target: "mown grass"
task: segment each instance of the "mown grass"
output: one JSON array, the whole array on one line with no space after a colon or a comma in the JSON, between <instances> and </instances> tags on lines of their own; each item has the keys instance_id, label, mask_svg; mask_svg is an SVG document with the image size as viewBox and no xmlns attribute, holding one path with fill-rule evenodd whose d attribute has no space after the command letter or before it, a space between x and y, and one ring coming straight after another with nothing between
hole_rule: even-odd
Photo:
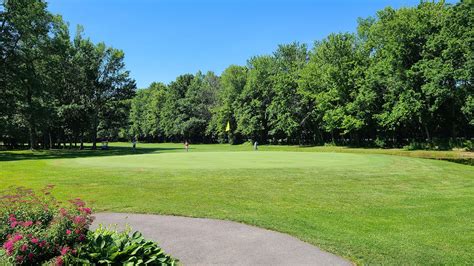
<instances>
[{"instance_id":1,"label":"mown grass","mask_svg":"<svg viewBox=\"0 0 474 266\"><path fill-rule=\"evenodd\" d=\"M27 150L5 151L0 151L0 161L32 159L43 159L72 158L98 156L109 156L139 154L144 154L160 152L183 152L183 145L178 143L154 143L144 143L138 144L138 148L135 152L131 148L131 144L119 142L109 144L110 149L105 151L99 150L94 151L90 149L90 145L86 145L86 150L69 149L41 150L33 152ZM461 150L442 151L430 150L415 150L393 149L359 148L355 148L339 146L310 146L304 147L300 146L278 145L259 145L259 151L287 151L310 152L329 152L367 154L383 154L443 160L468 164L473 164L474 158L474 152L468 152ZM241 145L207 144L191 145L190 150L197 152L220 151L248 151L253 149L252 145L246 143Z\"/></svg>"},{"instance_id":2,"label":"mown grass","mask_svg":"<svg viewBox=\"0 0 474 266\"><path fill-rule=\"evenodd\" d=\"M168 214L233 220L285 232L361 264L471 264L474 260L474 167L443 161L409 157L454 158L469 157L473 154L459 151L439 152L363 149L332 147L261 146L255 153L250 145L192 145L189 153L184 152L181 144L139 144L137 151L132 151L128 143L113 143L109 151L54 151L32 152L26 151L0 152L0 187L18 185L39 188L47 184L56 184L56 195L63 199L80 197L92 203L97 211L109 211ZM381 153L396 154L405 156L393 156Z\"/></svg>"}]
</instances>

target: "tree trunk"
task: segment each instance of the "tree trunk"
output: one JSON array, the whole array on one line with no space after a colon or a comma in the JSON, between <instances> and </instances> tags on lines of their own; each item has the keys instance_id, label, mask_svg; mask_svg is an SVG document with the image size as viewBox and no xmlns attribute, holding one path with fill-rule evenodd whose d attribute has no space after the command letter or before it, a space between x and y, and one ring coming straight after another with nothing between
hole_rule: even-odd
<instances>
[{"instance_id":1,"label":"tree trunk","mask_svg":"<svg viewBox=\"0 0 474 266\"><path fill-rule=\"evenodd\" d=\"M430 137L430 134L427 126L425 125L427 124L423 124L424 129L428 142L431 138Z\"/></svg>"},{"instance_id":2,"label":"tree trunk","mask_svg":"<svg viewBox=\"0 0 474 266\"><path fill-rule=\"evenodd\" d=\"M455 102L453 99L451 106L451 137L455 140L457 136L456 121L456 109L455 111L456 106Z\"/></svg>"},{"instance_id":3,"label":"tree trunk","mask_svg":"<svg viewBox=\"0 0 474 266\"><path fill-rule=\"evenodd\" d=\"M74 137L74 148L77 149L77 147L78 135L76 131L75 130Z\"/></svg>"},{"instance_id":4,"label":"tree trunk","mask_svg":"<svg viewBox=\"0 0 474 266\"><path fill-rule=\"evenodd\" d=\"M32 110L32 94L31 89L28 85L26 94L27 100L26 98L28 109L27 107L27 112L28 130L30 149L30 150L34 150L36 146L35 139L35 133L33 117Z\"/></svg>"},{"instance_id":5,"label":"tree trunk","mask_svg":"<svg viewBox=\"0 0 474 266\"><path fill-rule=\"evenodd\" d=\"M83 150L84 149L83 136L84 136L83 132L81 132L80 139L80 150Z\"/></svg>"},{"instance_id":6,"label":"tree trunk","mask_svg":"<svg viewBox=\"0 0 474 266\"><path fill-rule=\"evenodd\" d=\"M34 150L36 146L34 134L34 130L32 125L31 124L30 122L29 129L28 128L29 132L29 138L30 150Z\"/></svg>"},{"instance_id":7,"label":"tree trunk","mask_svg":"<svg viewBox=\"0 0 474 266\"><path fill-rule=\"evenodd\" d=\"M97 129L95 129L97 128L93 129L92 140L92 150L96 150L97 148Z\"/></svg>"},{"instance_id":8,"label":"tree trunk","mask_svg":"<svg viewBox=\"0 0 474 266\"><path fill-rule=\"evenodd\" d=\"M92 150L96 150L97 148L97 143L98 121L98 114L96 113L93 119L93 124L92 141Z\"/></svg>"},{"instance_id":9,"label":"tree trunk","mask_svg":"<svg viewBox=\"0 0 474 266\"><path fill-rule=\"evenodd\" d=\"M49 138L49 148L50 150L53 149L53 145L52 138L50 130L48 134Z\"/></svg>"}]
</instances>

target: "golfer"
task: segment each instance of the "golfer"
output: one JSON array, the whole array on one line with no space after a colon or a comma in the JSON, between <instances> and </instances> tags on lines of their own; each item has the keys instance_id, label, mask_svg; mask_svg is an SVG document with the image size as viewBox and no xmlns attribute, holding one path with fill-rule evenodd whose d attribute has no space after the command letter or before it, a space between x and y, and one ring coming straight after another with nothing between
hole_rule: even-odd
<instances>
[{"instance_id":1,"label":"golfer","mask_svg":"<svg viewBox=\"0 0 474 266\"><path fill-rule=\"evenodd\" d=\"M187 153L189 149L189 145L188 141L185 141L184 146Z\"/></svg>"}]
</instances>

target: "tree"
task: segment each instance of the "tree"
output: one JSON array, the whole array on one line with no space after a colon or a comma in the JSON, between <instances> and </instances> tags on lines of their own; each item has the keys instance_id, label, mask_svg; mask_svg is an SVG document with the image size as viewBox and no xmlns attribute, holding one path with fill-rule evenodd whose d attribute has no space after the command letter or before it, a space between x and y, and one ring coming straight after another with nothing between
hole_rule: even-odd
<instances>
[{"instance_id":1,"label":"tree","mask_svg":"<svg viewBox=\"0 0 474 266\"><path fill-rule=\"evenodd\" d=\"M137 136L141 139L145 139L149 141L159 139L162 135L162 131L159 124L160 120L160 112L162 108L167 87L161 83L153 83L146 89L138 90L136 95L132 100L130 114L130 135Z\"/></svg>"},{"instance_id":2,"label":"tree","mask_svg":"<svg viewBox=\"0 0 474 266\"><path fill-rule=\"evenodd\" d=\"M67 24L60 16L50 15L43 0L0 0L0 140L11 147L28 143L31 149L38 147L59 147L92 141L94 150L98 138L116 139L134 136L146 141L175 141L184 139L195 142L221 142L238 143L248 138L258 142L313 144L329 141L357 145L366 144L378 139L377 145L384 146L391 141L395 147L411 142L438 143L430 147L440 147L439 142L471 138L474 131L474 92L473 83L474 61L473 36L474 10L468 1L451 4L422 1L417 7L387 8L377 12L376 16L358 20L358 32L332 34L315 44L309 53L306 45L295 43L279 45L272 55L251 57L246 66L229 66L220 77L212 72L181 75L168 85L153 83L147 88L135 93L136 85L125 67L123 51L109 47L102 43L96 44L83 36L83 28L79 27L72 41Z\"/></svg>"},{"instance_id":3,"label":"tree","mask_svg":"<svg viewBox=\"0 0 474 266\"><path fill-rule=\"evenodd\" d=\"M46 85L52 92L46 104L48 112L47 118L44 122L42 128L44 143L48 143L49 149L53 148L55 142L59 143L69 141L71 146L74 141L76 144L87 122L87 114L82 99L81 86L82 82L80 72L80 62L76 61L78 50L74 42L71 42L68 26L59 15L54 18L54 24L51 31L53 36L50 41L49 53L47 55L46 64L47 74L44 78ZM76 39L82 32L82 28L78 27ZM81 149L82 147L82 137L81 139Z\"/></svg>"},{"instance_id":4,"label":"tree","mask_svg":"<svg viewBox=\"0 0 474 266\"><path fill-rule=\"evenodd\" d=\"M2 98L6 100L5 106L16 113L16 120L25 125L28 130L28 135L30 147L32 149L36 148L36 130L46 112L44 106L45 100L49 92L43 81L44 76L46 75L45 62L43 55L46 51L49 44L49 38L48 34L53 22L52 17L46 9L46 3L43 1L31 0L16 0L14 1L2 1L1 29L2 59L2 72L5 77L1 79L2 85Z\"/></svg>"},{"instance_id":5,"label":"tree","mask_svg":"<svg viewBox=\"0 0 474 266\"><path fill-rule=\"evenodd\" d=\"M474 22L474 11L471 4L462 1L449 8L443 8L438 5L424 4L423 15L429 18L432 24L437 26L436 31L431 32L422 54L423 58L418 65L424 80L422 87L423 92L428 96L426 100L429 112L435 121L434 129L439 137L457 137L459 133L468 136L469 124L474 125L474 89L473 85L474 63L474 55L473 42L474 30L472 26Z\"/></svg>"},{"instance_id":6,"label":"tree","mask_svg":"<svg viewBox=\"0 0 474 266\"><path fill-rule=\"evenodd\" d=\"M226 136L228 137L227 142L234 143L240 141L239 136L236 132L237 123L236 120L236 116L238 105L238 98L245 86L247 77L247 67L232 65L224 70L220 78L220 82L221 88L218 93L216 106L211 109L212 117L207 130L207 134L214 134L220 142L225 142ZM230 126L230 132L225 131L228 122Z\"/></svg>"},{"instance_id":7,"label":"tree","mask_svg":"<svg viewBox=\"0 0 474 266\"><path fill-rule=\"evenodd\" d=\"M306 64L308 53L306 45L297 43L285 45L279 45L277 50L274 54L276 69L276 73L272 77L275 95L268 107L269 125L270 130L269 133L274 139L278 140L285 139L287 143L293 143L301 137L302 122L306 116L306 105L303 101L301 95L297 93L298 89L298 81L300 77L300 72Z\"/></svg>"},{"instance_id":8,"label":"tree","mask_svg":"<svg viewBox=\"0 0 474 266\"><path fill-rule=\"evenodd\" d=\"M367 91L362 87L361 80L363 80L364 66L364 55L354 34L344 33L346 34L332 34L327 38L320 42L316 43L313 51L310 55L310 60L306 67L302 70L300 82L300 93L312 103L316 117L314 118L326 132L330 133L332 141L340 134L344 135L354 133L362 129L367 123L367 121L370 117L370 106L374 99L374 95Z\"/></svg>"},{"instance_id":9,"label":"tree","mask_svg":"<svg viewBox=\"0 0 474 266\"><path fill-rule=\"evenodd\" d=\"M181 103L185 97L186 94L194 78L193 74L186 74L177 77L175 81L171 82L168 86L165 96L165 100L163 104L163 108L160 113L160 126L163 130L165 137L169 140L177 140L183 138L183 127L182 123L187 120L188 114Z\"/></svg>"},{"instance_id":10,"label":"tree","mask_svg":"<svg viewBox=\"0 0 474 266\"><path fill-rule=\"evenodd\" d=\"M445 18L445 4L423 2L415 8L404 8L397 10L387 8L377 13L378 18L372 25L368 31L368 42L372 50L371 66L369 71L373 80L372 87L383 100L381 111L376 116L380 127L385 130L391 131L399 138L420 138L422 133L426 139L431 139L434 126L434 121L442 105L448 95L449 88L445 86L434 86L432 82L425 83L427 66L434 67L433 62L426 61L427 44L430 37L441 29L441 23Z\"/></svg>"},{"instance_id":11,"label":"tree","mask_svg":"<svg viewBox=\"0 0 474 266\"><path fill-rule=\"evenodd\" d=\"M133 97L135 93L136 85L134 80L130 78L130 72L125 70L124 55L123 51L109 47L106 47L104 43L99 43L95 48L93 65L93 70L96 70L92 74L94 78L93 84L90 88L89 94L92 113L91 112L92 149L96 149L97 138L99 130L103 131L106 137L110 134L110 130L117 129L122 126L125 126L128 121L123 113L123 109L127 109L127 103L123 101Z\"/></svg>"},{"instance_id":12,"label":"tree","mask_svg":"<svg viewBox=\"0 0 474 266\"><path fill-rule=\"evenodd\" d=\"M236 108L237 130L236 132L252 139L262 142L268 142L269 122L268 107L271 103L274 96L274 86L272 78L276 70L274 57L268 56L260 56L251 58L248 63L248 74L246 83L242 92L239 96L238 103Z\"/></svg>"}]
</instances>

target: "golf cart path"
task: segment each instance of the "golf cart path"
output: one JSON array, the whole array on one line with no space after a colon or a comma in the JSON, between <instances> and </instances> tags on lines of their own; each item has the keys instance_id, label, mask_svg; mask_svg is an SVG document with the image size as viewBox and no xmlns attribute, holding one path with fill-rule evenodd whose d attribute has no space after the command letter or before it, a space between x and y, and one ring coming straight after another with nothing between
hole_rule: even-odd
<instances>
[{"instance_id":1,"label":"golf cart path","mask_svg":"<svg viewBox=\"0 0 474 266\"><path fill-rule=\"evenodd\" d=\"M93 229L100 225L118 224L118 228L123 229L126 224L130 225L132 229L142 232L145 238L157 241L164 251L177 258L185 265L208 265L212 264L223 265L342 265L352 265L351 262L283 233L268 230L235 222L213 219L193 218L174 216L139 214L115 213L100 213L95 215L96 219L93 224Z\"/></svg>"}]
</instances>

